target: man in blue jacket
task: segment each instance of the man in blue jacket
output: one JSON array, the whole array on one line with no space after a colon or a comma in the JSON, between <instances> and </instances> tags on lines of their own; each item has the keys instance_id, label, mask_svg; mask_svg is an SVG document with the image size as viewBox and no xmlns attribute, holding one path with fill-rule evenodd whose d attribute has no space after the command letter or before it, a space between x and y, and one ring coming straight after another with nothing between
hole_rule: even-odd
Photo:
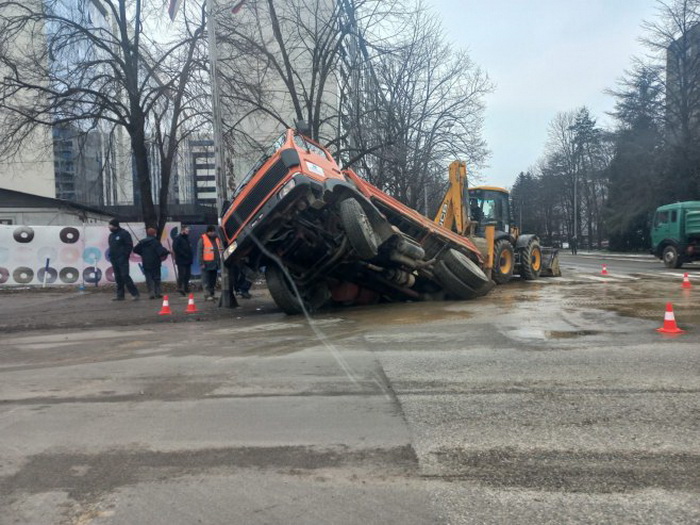
<instances>
[{"instance_id":1,"label":"man in blue jacket","mask_svg":"<svg viewBox=\"0 0 700 525\"><path fill-rule=\"evenodd\" d=\"M133 242L129 233L121 227L119 221L114 217L109 223L109 228L111 232L109 236L109 258L112 265L115 280L117 287L115 301L123 301L125 296L125 286L128 290L135 301L139 299L139 292L129 274L129 260L133 247Z\"/></svg>"},{"instance_id":2,"label":"man in blue jacket","mask_svg":"<svg viewBox=\"0 0 700 525\"><path fill-rule=\"evenodd\" d=\"M158 298L162 298L161 285L161 271L162 261L167 257L170 252L165 248L161 244L157 237L157 228L149 227L145 238L141 239L134 249L134 253L140 255L142 259L142 263L148 289L150 299Z\"/></svg>"}]
</instances>

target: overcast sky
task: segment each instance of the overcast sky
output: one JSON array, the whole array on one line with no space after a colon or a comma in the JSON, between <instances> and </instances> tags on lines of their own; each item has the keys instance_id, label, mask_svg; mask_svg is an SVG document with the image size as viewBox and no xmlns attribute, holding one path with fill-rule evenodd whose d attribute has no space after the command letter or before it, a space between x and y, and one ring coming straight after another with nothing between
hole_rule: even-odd
<instances>
[{"instance_id":1,"label":"overcast sky","mask_svg":"<svg viewBox=\"0 0 700 525\"><path fill-rule=\"evenodd\" d=\"M543 152L549 124L558 112L569 111L586 104L600 125L611 121L604 113L612 109L614 101L602 91L615 86L615 82L631 64L632 56L642 56L646 51L639 42L642 21L654 19L656 1L650 0L428 0L441 15L448 38L456 44L469 50L471 58L485 70L496 85L495 92L487 97L484 136L492 153L488 168L481 171L482 181L508 187L512 185L518 173L534 165Z\"/></svg>"}]
</instances>

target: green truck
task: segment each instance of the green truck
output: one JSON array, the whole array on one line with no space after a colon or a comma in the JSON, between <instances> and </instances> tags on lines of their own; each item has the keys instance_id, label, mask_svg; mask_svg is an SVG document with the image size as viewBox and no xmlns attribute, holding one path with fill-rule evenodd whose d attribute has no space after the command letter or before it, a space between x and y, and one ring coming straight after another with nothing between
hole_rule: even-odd
<instances>
[{"instance_id":1,"label":"green truck","mask_svg":"<svg viewBox=\"0 0 700 525\"><path fill-rule=\"evenodd\" d=\"M667 268L681 268L684 263L689 263L700 259L700 201L686 201L661 206L655 211L651 232L652 247L651 251L654 255L662 260Z\"/></svg>"}]
</instances>

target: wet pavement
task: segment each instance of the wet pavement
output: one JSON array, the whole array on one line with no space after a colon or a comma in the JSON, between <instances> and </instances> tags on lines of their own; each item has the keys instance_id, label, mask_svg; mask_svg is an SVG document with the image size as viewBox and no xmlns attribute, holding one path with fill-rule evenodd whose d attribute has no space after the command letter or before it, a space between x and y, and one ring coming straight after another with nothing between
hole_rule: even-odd
<instances>
[{"instance_id":1,"label":"wet pavement","mask_svg":"<svg viewBox=\"0 0 700 525\"><path fill-rule=\"evenodd\" d=\"M605 279L576 259L564 261L564 278L512 283L477 301L383 305L324 312L311 320L281 315L261 287L237 310L224 310L198 300L199 314L186 315L184 298L173 298L174 316L158 316L154 301L110 303L108 294L47 291L0 294L0 523L114 524L265 523L413 524L524 523L699 523L700 515L700 275L692 290L682 290L678 274L618 268ZM677 322L687 333L672 338L658 334L667 301L673 303Z\"/></svg>"}]
</instances>

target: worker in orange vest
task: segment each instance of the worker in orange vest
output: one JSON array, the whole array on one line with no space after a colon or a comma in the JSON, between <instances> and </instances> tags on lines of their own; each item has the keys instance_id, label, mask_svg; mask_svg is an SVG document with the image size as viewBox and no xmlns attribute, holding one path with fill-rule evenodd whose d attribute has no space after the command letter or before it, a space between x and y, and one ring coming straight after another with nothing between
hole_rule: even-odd
<instances>
[{"instance_id":1,"label":"worker in orange vest","mask_svg":"<svg viewBox=\"0 0 700 525\"><path fill-rule=\"evenodd\" d=\"M208 225L206 232L201 237L198 242L197 250L202 279L202 286L205 291L205 300L214 300L218 270L221 268L221 258L222 246L214 225Z\"/></svg>"}]
</instances>

